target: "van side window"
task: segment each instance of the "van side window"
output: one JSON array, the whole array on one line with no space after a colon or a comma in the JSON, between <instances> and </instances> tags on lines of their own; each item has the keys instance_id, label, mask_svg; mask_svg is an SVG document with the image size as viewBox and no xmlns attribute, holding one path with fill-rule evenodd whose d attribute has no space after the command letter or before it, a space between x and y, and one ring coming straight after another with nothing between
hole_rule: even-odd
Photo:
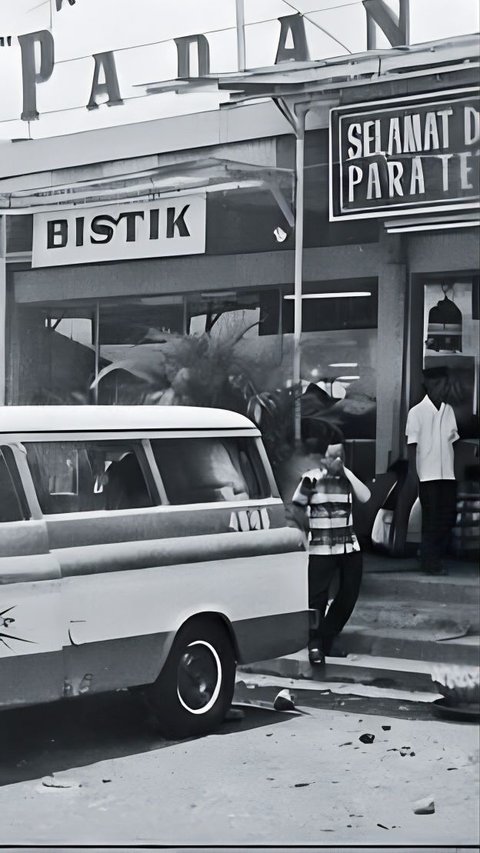
<instances>
[{"instance_id":1,"label":"van side window","mask_svg":"<svg viewBox=\"0 0 480 853\"><path fill-rule=\"evenodd\" d=\"M42 512L46 514L100 510L126 509L153 506L150 489L144 472L148 469L143 456L143 450L139 442L108 441L64 442L25 442L27 458Z\"/></svg>"},{"instance_id":2,"label":"van side window","mask_svg":"<svg viewBox=\"0 0 480 853\"><path fill-rule=\"evenodd\" d=\"M7 446L0 448L0 523L5 522L22 520L29 517L18 472L17 472L12 452Z\"/></svg>"},{"instance_id":3,"label":"van side window","mask_svg":"<svg viewBox=\"0 0 480 853\"><path fill-rule=\"evenodd\" d=\"M240 437L234 438L199 437L195 438L156 439L151 441L152 448L169 501L173 504L180 504L257 499L270 496L270 490L260 457L254 440Z\"/></svg>"}]
</instances>

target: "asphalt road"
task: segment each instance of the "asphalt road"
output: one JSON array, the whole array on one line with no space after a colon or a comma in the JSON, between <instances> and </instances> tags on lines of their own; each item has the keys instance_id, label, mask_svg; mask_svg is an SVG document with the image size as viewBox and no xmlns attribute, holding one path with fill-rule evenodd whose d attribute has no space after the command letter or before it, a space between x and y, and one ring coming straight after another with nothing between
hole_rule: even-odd
<instances>
[{"instance_id":1,"label":"asphalt road","mask_svg":"<svg viewBox=\"0 0 480 853\"><path fill-rule=\"evenodd\" d=\"M478 731L476 726L433 720L429 709L405 702L342 696L304 690L297 693L298 714L280 713L264 708L245 707L245 719L224 724L218 733L202 739L171 743L159 738L139 696L125 693L86 698L40 707L2 712L0 732L0 844L269 844L278 846L288 844L454 844L478 844ZM240 686L239 699L272 701L276 688L252 691ZM414 815L413 802L430 794L435 800L435 814ZM366 745L358 738L365 733L375 734L374 742Z\"/></svg>"}]
</instances>

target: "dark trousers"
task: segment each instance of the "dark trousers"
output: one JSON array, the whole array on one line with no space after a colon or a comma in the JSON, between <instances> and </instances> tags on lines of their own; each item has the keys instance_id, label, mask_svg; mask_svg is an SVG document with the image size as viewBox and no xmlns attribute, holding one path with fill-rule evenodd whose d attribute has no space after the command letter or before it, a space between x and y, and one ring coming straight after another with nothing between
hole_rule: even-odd
<instances>
[{"instance_id":1,"label":"dark trousers","mask_svg":"<svg viewBox=\"0 0 480 853\"><path fill-rule=\"evenodd\" d=\"M456 481L452 480L423 481L419 483L419 495L422 511L422 545L421 549L422 567L427 571L435 571L440 568L442 556L446 553L449 543L452 529L456 519Z\"/></svg>"},{"instance_id":2,"label":"dark trousers","mask_svg":"<svg viewBox=\"0 0 480 853\"><path fill-rule=\"evenodd\" d=\"M323 654L329 654L335 637L339 634L347 622L355 606L360 588L362 576L362 555L359 551L346 554L328 556L318 555L310 555L308 572L309 582L309 606L320 611L320 622L318 628L312 632L310 646L318 645ZM337 568L339 572L339 587L326 616L325 613L329 596L329 588Z\"/></svg>"}]
</instances>

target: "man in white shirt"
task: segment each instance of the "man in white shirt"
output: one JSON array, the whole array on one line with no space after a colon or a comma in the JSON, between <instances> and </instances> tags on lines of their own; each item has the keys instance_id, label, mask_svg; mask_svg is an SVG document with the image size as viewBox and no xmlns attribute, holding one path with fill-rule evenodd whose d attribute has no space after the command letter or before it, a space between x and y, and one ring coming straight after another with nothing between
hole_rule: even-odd
<instances>
[{"instance_id":1,"label":"man in white shirt","mask_svg":"<svg viewBox=\"0 0 480 853\"><path fill-rule=\"evenodd\" d=\"M426 369L423 375L426 394L422 401L408 412L406 431L411 474L419 478L419 496L422 509L422 543L421 556L423 569L430 574L446 574L442 564L442 558L446 552L456 517L456 483L454 471L454 454L453 445L459 438L455 415L451 406L444 402L447 388L448 372L446 367Z\"/></svg>"}]
</instances>

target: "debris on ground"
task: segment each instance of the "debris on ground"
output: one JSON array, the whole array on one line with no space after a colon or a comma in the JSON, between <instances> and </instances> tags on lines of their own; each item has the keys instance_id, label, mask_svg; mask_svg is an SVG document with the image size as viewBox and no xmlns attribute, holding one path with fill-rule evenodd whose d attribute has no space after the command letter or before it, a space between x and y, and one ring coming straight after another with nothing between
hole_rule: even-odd
<instances>
[{"instance_id":1,"label":"debris on ground","mask_svg":"<svg viewBox=\"0 0 480 853\"><path fill-rule=\"evenodd\" d=\"M435 805L434 801L433 796L428 796L417 801L413 804L413 808L414 814L419 815L424 815L431 814L435 813Z\"/></svg>"},{"instance_id":2,"label":"debris on ground","mask_svg":"<svg viewBox=\"0 0 480 853\"><path fill-rule=\"evenodd\" d=\"M81 788L81 783L71 779L65 779L58 778L53 775L47 776L42 778L42 786L49 788L66 789L77 788Z\"/></svg>"},{"instance_id":3,"label":"debris on ground","mask_svg":"<svg viewBox=\"0 0 480 853\"><path fill-rule=\"evenodd\" d=\"M275 698L273 705L274 709L280 711L284 711L295 710L295 696L287 689L282 689Z\"/></svg>"},{"instance_id":4,"label":"debris on ground","mask_svg":"<svg viewBox=\"0 0 480 853\"><path fill-rule=\"evenodd\" d=\"M364 733L366 734L362 734L359 738L360 741L365 744L369 744L373 743L375 739L375 735L371 733Z\"/></svg>"},{"instance_id":5,"label":"debris on ground","mask_svg":"<svg viewBox=\"0 0 480 853\"><path fill-rule=\"evenodd\" d=\"M382 730L386 731L390 731L391 729L391 725L382 725Z\"/></svg>"}]
</instances>

